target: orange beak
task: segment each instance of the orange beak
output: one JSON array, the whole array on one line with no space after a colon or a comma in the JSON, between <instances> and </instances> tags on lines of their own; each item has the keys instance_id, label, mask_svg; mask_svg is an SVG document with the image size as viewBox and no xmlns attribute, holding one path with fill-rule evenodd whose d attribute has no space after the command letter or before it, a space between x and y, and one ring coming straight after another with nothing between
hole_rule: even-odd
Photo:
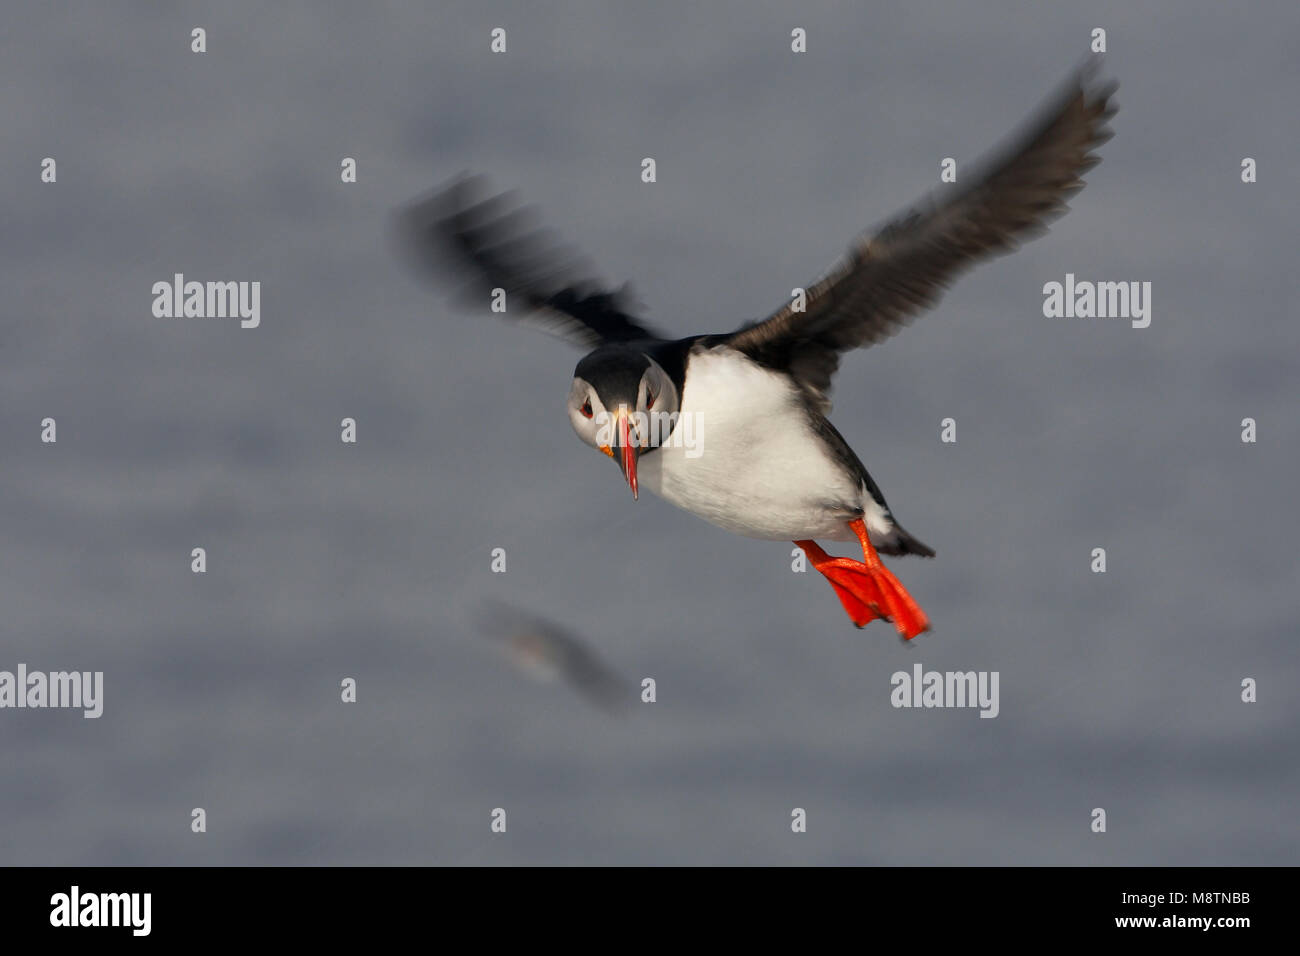
<instances>
[{"instance_id":1,"label":"orange beak","mask_svg":"<svg viewBox=\"0 0 1300 956\"><path fill-rule=\"evenodd\" d=\"M641 452L640 446L632 442L630 434L629 415L626 406L621 406L617 414L617 421L619 452L609 445L598 445L599 450L618 463L633 492L634 499L638 499L637 461Z\"/></svg>"},{"instance_id":2,"label":"orange beak","mask_svg":"<svg viewBox=\"0 0 1300 956\"><path fill-rule=\"evenodd\" d=\"M629 422L629 416L625 406L620 406L618 413L618 434L621 447L621 453L620 467L629 484L635 499L638 499L637 462L640 451L639 447L633 445L630 439Z\"/></svg>"}]
</instances>

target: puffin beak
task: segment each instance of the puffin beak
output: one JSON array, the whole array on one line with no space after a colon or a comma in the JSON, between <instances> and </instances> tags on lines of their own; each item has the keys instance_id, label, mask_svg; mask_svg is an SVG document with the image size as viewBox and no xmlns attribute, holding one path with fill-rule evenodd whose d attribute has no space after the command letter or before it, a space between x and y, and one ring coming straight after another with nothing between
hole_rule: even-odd
<instances>
[{"instance_id":1,"label":"puffin beak","mask_svg":"<svg viewBox=\"0 0 1300 956\"><path fill-rule=\"evenodd\" d=\"M626 406L620 406L617 414L618 436L620 444L621 458L617 459L621 469L634 495L634 499L638 499L637 462L640 452L640 447L632 444L629 431L629 415Z\"/></svg>"}]
</instances>

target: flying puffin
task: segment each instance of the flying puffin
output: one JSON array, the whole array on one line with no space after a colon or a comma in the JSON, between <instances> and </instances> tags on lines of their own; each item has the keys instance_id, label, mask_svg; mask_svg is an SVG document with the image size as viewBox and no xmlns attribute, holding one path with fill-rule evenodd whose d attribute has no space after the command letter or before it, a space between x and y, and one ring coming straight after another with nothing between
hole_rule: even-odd
<instances>
[{"instance_id":1,"label":"flying puffin","mask_svg":"<svg viewBox=\"0 0 1300 956\"><path fill-rule=\"evenodd\" d=\"M615 290L587 278L580 259L533 225L530 209L517 207L507 195L491 196L480 177L464 177L402 211L402 232L422 263L449 266L468 279L474 297L505 296L507 316L531 315L590 350L576 366L567 411L578 437L616 461L635 498L642 487L728 531L753 538L793 541L829 581L852 622L860 628L876 618L891 622L907 640L930 628L927 616L878 556L936 553L901 527L861 460L827 418L832 377L842 352L879 343L938 300L946 286L975 262L1014 250L1067 209L1067 200L1083 186L1082 174L1100 161L1093 151L1108 139L1115 83L1098 84L1093 67L1078 69L1024 130L961 185L949 185L855 242L844 257L797 299L731 333L664 338L637 317L626 286ZM859 541L863 560L829 556L815 541Z\"/></svg>"}]
</instances>

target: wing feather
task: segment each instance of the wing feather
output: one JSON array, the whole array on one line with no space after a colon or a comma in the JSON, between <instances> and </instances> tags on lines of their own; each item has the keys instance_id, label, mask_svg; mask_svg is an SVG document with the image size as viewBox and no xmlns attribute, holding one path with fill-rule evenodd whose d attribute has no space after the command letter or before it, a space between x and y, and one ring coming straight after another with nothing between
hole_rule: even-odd
<instances>
[{"instance_id":1,"label":"wing feather","mask_svg":"<svg viewBox=\"0 0 1300 956\"><path fill-rule=\"evenodd\" d=\"M495 288L505 289L507 316L523 318L589 349L608 343L661 338L632 314L635 307L628 286L610 288L591 278L589 267L577 252L537 225L535 211L517 204L512 194L489 195L484 178L461 176L446 187L414 203L400 213L399 226L404 243L420 267L453 274L464 284L460 300L484 306Z\"/></svg>"},{"instance_id":2,"label":"wing feather","mask_svg":"<svg viewBox=\"0 0 1300 956\"><path fill-rule=\"evenodd\" d=\"M1116 110L1111 100L1117 85L1095 83L1095 66L1078 70L1061 90L1046 103L1028 129L986 163L982 172L958 191L938 190L921 203L855 242L846 256L806 292L804 312L787 303L766 319L737 330L723 341L768 366L789 370L823 411L829 407L828 394L841 352L882 342L921 312L935 304L951 281L979 261L1006 253L1046 230L1046 224L1066 211L1068 201L1084 184L1082 175L1100 161L1093 151L1112 136L1106 124Z\"/></svg>"}]
</instances>

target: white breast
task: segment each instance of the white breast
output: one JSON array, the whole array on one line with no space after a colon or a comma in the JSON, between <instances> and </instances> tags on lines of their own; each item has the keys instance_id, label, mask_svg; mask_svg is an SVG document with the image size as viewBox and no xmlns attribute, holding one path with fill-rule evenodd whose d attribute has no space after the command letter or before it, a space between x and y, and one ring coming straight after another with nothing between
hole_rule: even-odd
<instances>
[{"instance_id":1,"label":"white breast","mask_svg":"<svg viewBox=\"0 0 1300 956\"><path fill-rule=\"evenodd\" d=\"M866 507L869 526L889 521L854 478L835 459L811 427L796 387L784 376L764 368L733 349L722 347L691 354L681 404L681 418L665 446L642 456L638 469L640 483L675 505L736 534L763 539L792 540L809 538L852 539L844 511Z\"/></svg>"}]
</instances>

